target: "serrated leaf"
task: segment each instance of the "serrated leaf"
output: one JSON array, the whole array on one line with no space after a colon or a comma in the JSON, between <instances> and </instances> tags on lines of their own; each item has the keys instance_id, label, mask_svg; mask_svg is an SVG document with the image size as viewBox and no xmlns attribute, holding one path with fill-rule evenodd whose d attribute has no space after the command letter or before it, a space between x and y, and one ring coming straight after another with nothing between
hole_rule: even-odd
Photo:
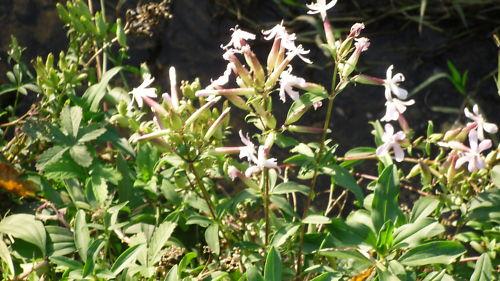
<instances>
[{"instance_id":1,"label":"serrated leaf","mask_svg":"<svg viewBox=\"0 0 500 281\"><path fill-rule=\"evenodd\" d=\"M139 244L134 246L133 246L124 251L116 260L114 263L111 268L111 272L112 272L114 276L116 276L127 267L134 263L135 263L138 254L141 249L144 245L143 244Z\"/></svg>"},{"instance_id":2,"label":"serrated leaf","mask_svg":"<svg viewBox=\"0 0 500 281\"><path fill-rule=\"evenodd\" d=\"M278 251L273 247L271 247L267 255L266 260L264 271L264 280L269 281L281 281L282 279L282 264L280 255Z\"/></svg>"},{"instance_id":3,"label":"serrated leaf","mask_svg":"<svg viewBox=\"0 0 500 281\"><path fill-rule=\"evenodd\" d=\"M69 152L73 160L78 164L83 167L89 167L92 163L93 159L92 156L87 149L88 148L84 145L76 145L72 147L71 147Z\"/></svg>"},{"instance_id":4,"label":"serrated leaf","mask_svg":"<svg viewBox=\"0 0 500 281\"><path fill-rule=\"evenodd\" d=\"M41 154L37 162L36 167L39 170L43 171L47 165L54 163L61 159L63 155L69 148L67 147L58 146L54 146L54 147L48 149Z\"/></svg>"},{"instance_id":5,"label":"serrated leaf","mask_svg":"<svg viewBox=\"0 0 500 281\"><path fill-rule=\"evenodd\" d=\"M147 253L148 257L148 265L152 265L160 261L162 254L162 249L170 237L177 225L173 222L165 221L156 228L149 242L148 247Z\"/></svg>"},{"instance_id":6,"label":"serrated leaf","mask_svg":"<svg viewBox=\"0 0 500 281\"><path fill-rule=\"evenodd\" d=\"M106 129L104 128L99 128L101 129L96 129L89 132L84 133L78 140L79 143L83 143L97 139L99 137L105 133L106 133Z\"/></svg>"},{"instance_id":7,"label":"serrated leaf","mask_svg":"<svg viewBox=\"0 0 500 281\"><path fill-rule=\"evenodd\" d=\"M212 224L206 229L205 234L205 239L209 247L215 255L219 255L220 253L219 232L219 226L216 224Z\"/></svg>"},{"instance_id":8,"label":"serrated leaf","mask_svg":"<svg viewBox=\"0 0 500 281\"><path fill-rule=\"evenodd\" d=\"M23 240L36 246L40 249L44 256L46 252L46 234L45 229L42 222L35 219L35 216L26 214L15 214L5 217L0 223L0 233L8 234L18 239Z\"/></svg>"},{"instance_id":9,"label":"serrated leaf","mask_svg":"<svg viewBox=\"0 0 500 281\"><path fill-rule=\"evenodd\" d=\"M71 137L76 138L78 134L79 128L82 118L82 108L75 106L70 108L69 106L65 106L62 110L60 115L61 123L62 128L65 130L67 134L73 136Z\"/></svg>"},{"instance_id":10,"label":"serrated leaf","mask_svg":"<svg viewBox=\"0 0 500 281\"><path fill-rule=\"evenodd\" d=\"M456 258L465 253L465 249L460 243L451 241L435 241L422 244L411 249L400 257L399 260L400 263L407 266L419 266L431 264L449 264L453 262Z\"/></svg>"}]
</instances>

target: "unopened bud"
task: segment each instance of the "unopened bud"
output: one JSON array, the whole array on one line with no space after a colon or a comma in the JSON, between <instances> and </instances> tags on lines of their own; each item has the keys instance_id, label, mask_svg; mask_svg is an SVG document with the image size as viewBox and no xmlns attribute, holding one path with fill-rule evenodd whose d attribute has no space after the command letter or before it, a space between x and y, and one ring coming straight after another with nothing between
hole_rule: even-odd
<instances>
[{"instance_id":1,"label":"unopened bud","mask_svg":"<svg viewBox=\"0 0 500 281\"><path fill-rule=\"evenodd\" d=\"M217 129L219 129L223 123L225 118L227 117L229 113L231 108L226 108L215 121L210 127L207 131L204 137L204 139L208 141L213 136Z\"/></svg>"},{"instance_id":2,"label":"unopened bud","mask_svg":"<svg viewBox=\"0 0 500 281\"><path fill-rule=\"evenodd\" d=\"M265 79L265 72L260 62L254 53L250 50L249 50L244 53L244 55L245 59L252 70L254 74L255 80L257 82L258 86L263 86Z\"/></svg>"},{"instance_id":3,"label":"unopened bud","mask_svg":"<svg viewBox=\"0 0 500 281\"><path fill-rule=\"evenodd\" d=\"M384 80L383 79L370 76L361 74L354 76L351 80L357 83L368 85L376 85L381 86L384 84Z\"/></svg>"},{"instance_id":4,"label":"unopened bud","mask_svg":"<svg viewBox=\"0 0 500 281\"><path fill-rule=\"evenodd\" d=\"M211 107L217 102L220 100L220 97L216 97L208 102L198 109L185 121L184 128L186 128L199 118L200 115L206 110Z\"/></svg>"},{"instance_id":5,"label":"unopened bud","mask_svg":"<svg viewBox=\"0 0 500 281\"><path fill-rule=\"evenodd\" d=\"M325 38L326 36L328 46L332 49L334 50L335 48L335 39L333 29L328 19L325 19L323 22L324 29L325 33Z\"/></svg>"},{"instance_id":6,"label":"unopened bud","mask_svg":"<svg viewBox=\"0 0 500 281\"><path fill-rule=\"evenodd\" d=\"M323 128L311 127L307 126L293 125L289 125L288 127L287 125L287 130L291 132L303 133L314 134L320 134L324 132Z\"/></svg>"},{"instance_id":7,"label":"unopened bud","mask_svg":"<svg viewBox=\"0 0 500 281\"><path fill-rule=\"evenodd\" d=\"M343 67L342 72L342 77L345 79L353 72L357 65L360 56L362 52L366 51L370 45L369 39L363 37L363 38L356 39L355 48L354 52L346 62Z\"/></svg>"},{"instance_id":8,"label":"unopened bud","mask_svg":"<svg viewBox=\"0 0 500 281\"><path fill-rule=\"evenodd\" d=\"M232 104L241 109L246 111L250 111L251 109L247 104L244 99L239 96L235 96L227 95L229 96L225 96Z\"/></svg>"},{"instance_id":9,"label":"unopened bud","mask_svg":"<svg viewBox=\"0 0 500 281\"><path fill-rule=\"evenodd\" d=\"M415 164L417 165L414 165L406 177L406 179L410 179L420 174L421 172L421 168L419 164Z\"/></svg>"},{"instance_id":10,"label":"unopened bud","mask_svg":"<svg viewBox=\"0 0 500 281\"><path fill-rule=\"evenodd\" d=\"M281 47L281 40L279 37L275 37L271 50L267 58L267 69L268 73L271 73L273 71L276 64L276 61L278 58Z\"/></svg>"},{"instance_id":11,"label":"unopened bud","mask_svg":"<svg viewBox=\"0 0 500 281\"><path fill-rule=\"evenodd\" d=\"M237 95L235 96L242 95L252 95L256 94L256 92L254 88L235 88L231 89L206 89L197 91L196 94L197 97L206 97L214 95L217 96L222 96Z\"/></svg>"},{"instance_id":12,"label":"unopened bud","mask_svg":"<svg viewBox=\"0 0 500 281\"><path fill-rule=\"evenodd\" d=\"M490 167L496 164L498 161L497 156L498 158L498 149L496 150L494 150L489 153L488 154L485 158L485 163Z\"/></svg>"},{"instance_id":13,"label":"unopened bud","mask_svg":"<svg viewBox=\"0 0 500 281\"><path fill-rule=\"evenodd\" d=\"M174 68L173 66L169 68L169 75L171 90L171 100L174 112L175 111L177 111L179 107L179 99L177 87L177 79L175 67Z\"/></svg>"},{"instance_id":14,"label":"unopened bud","mask_svg":"<svg viewBox=\"0 0 500 281\"><path fill-rule=\"evenodd\" d=\"M457 129L448 130L445 134L443 138L443 141L448 142L454 140L460 132L461 132L462 128L455 128Z\"/></svg>"}]
</instances>

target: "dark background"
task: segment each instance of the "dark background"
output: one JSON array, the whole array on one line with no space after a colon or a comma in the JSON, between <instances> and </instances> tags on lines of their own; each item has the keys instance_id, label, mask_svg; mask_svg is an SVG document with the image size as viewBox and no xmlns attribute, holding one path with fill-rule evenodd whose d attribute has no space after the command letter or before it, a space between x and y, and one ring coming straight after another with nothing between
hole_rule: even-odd
<instances>
[{"instance_id":1,"label":"dark background","mask_svg":"<svg viewBox=\"0 0 500 281\"><path fill-rule=\"evenodd\" d=\"M500 100L492 75L497 66L497 49L492 40L492 33L498 32L500 24L500 1L485 1L482 5L462 4L463 19L451 1L429 1L425 20L433 26L426 26L419 32L418 16L420 0L393 1L381 0L341 0L328 14L336 30L345 31L355 22L365 22L367 27L361 36L369 37L372 43L368 52L363 53L359 68L361 72L385 78L385 71L390 64L395 64L395 71L404 73L407 81L402 85L410 91L436 72L447 72L447 60L452 61L460 71L469 71L468 94L471 100L478 103L489 120L498 124L500 120L499 108ZM129 37L131 64L147 61L164 89L168 89L168 66L176 66L179 79L191 80L199 76L204 85L221 74L225 68L220 45L229 41L229 28L239 24L243 29L256 33L272 26L283 19L290 30L297 33L303 44L312 51L310 56L320 67L313 68L298 60L293 61L295 74L313 82L323 83L329 88L331 69L326 58L315 44L315 33L321 26L316 17L304 17L306 10L302 5L292 6L284 5L277 0L173 0L171 5L172 19L159 26L152 37L136 36ZM0 5L0 82L7 80L4 74L8 67L5 53L12 34L17 37L21 45L28 47L24 57L30 60L37 56L45 56L50 52L57 53L66 47L65 30L58 18L53 0L1 0ZM337 99L332 123L333 137L340 145L341 151L360 145L373 145L368 122L383 116L384 106L383 88L358 85L347 90ZM432 110L431 106L442 106L460 109L464 104L464 99L446 79L441 79L415 96L416 103L405 114L413 128L420 132L424 131L428 119L433 119L437 127L442 126L446 128L458 121L464 121L461 113L443 113ZM107 1L109 18L124 14L124 9L135 6L139 1L126 1L120 10L114 11L115 1ZM260 37L252 46L264 62L271 44ZM310 114L303 122L320 126L324 117L324 108ZM24 97L20 113L28 107L37 97ZM8 97L1 97L0 106L5 106L13 100ZM288 105L278 109L284 113ZM236 123L235 127L244 125Z\"/></svg>"}]
</instances>

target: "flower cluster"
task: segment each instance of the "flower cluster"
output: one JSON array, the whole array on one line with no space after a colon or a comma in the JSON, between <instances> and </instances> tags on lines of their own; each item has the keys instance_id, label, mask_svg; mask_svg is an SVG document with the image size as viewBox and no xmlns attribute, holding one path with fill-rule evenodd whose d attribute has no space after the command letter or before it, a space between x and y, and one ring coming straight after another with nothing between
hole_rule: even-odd
<instances>
[{"instance_id":1,"label":"flower cluster","mask_svg":"<svg viewBox=\"0 0 500 281\"><path fill-rule=\"evenodd\" d=\"M498 132L498 127L492 123L486 122L482 114L480 114L478 105L477 104L473 106L472 112L467 108L464 109L465 116L473 121L468 123L466 127L468 131L469 148L461 142L454 140L447 142L438 143L443 147L447 147L452 149L450 156L454 163L454 168L458 169L466 163L468 163L467 168L469 172L473 172L485 168L486 164L482 152L492 147L492 141L488 139L485 139L484 132L494 134Z\"/></svg>"}]
</instances>

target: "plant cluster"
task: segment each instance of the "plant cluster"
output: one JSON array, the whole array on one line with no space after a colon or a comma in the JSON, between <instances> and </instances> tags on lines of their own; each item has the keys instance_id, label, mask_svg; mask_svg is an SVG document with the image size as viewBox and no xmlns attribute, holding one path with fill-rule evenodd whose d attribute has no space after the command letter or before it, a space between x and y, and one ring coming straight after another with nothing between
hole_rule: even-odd
<instances>
[{"instance_id":1,"label":"plant cluster","mask_svg":"<svg viewBox=\"0 0 500 281\"><path fill-rule=\"evenodd\" d=\"M402 86L406 77L389 64L384 78L359 73L356 66L370 46L370 39L361 36L365 24L356 22L345 36L333 31L327 13L338 1L319 0L307 5L309 15L318 15L323 25L321 49L332 65L331 84L324 86L293 74L293 64L314 64L294 33L289 32L283 22L261 33L270 46L267 58L260 58L252 51L251 42L259 36L234 26L228 44L221 44L222 59L228 63L222 75L203 86L200 81L178 81L174 66L169 71L170 90L162 91L146 65L128 65L127 38L133 29L150 36L154 20L143 28L130 21L146 10L164 16L168 8L138 8L125 24L107 17L103 0L98 12L81 0L71 0L56 7L68 31L68 51L36 59L31 66L22 62L23 48L13 39L9 55L14 69L6 74L10 82L1 88L0 94L37 95L38 100L27 113L17 118L15 107L0 111L10 119L1 125L0 186L13 196L32 197L38 204L33 213L6 213L0 223L0 253L2 277L7 280L321 280L495 280L498 273L500 182L500 152L493 142L498 126L488 122L477 104L465 107L462 125L443 132L435 131L433 122L429 120L425 136L417 135L403 114L416 103ZM364 84L379 88L381 100L385 100L386 112L372 122L374 147L355 147L340 156L330 130L335 102L348 87ZM309 127L304 116L326 112L323 127ZM235 110L244 115L245 128L235 128L231 118ZM283 117L276 108L289 107ZM410 199L401 200L401 194L411 194ZM143 82L132 88L138 76Z\"/></svg>"}]
</instances>

